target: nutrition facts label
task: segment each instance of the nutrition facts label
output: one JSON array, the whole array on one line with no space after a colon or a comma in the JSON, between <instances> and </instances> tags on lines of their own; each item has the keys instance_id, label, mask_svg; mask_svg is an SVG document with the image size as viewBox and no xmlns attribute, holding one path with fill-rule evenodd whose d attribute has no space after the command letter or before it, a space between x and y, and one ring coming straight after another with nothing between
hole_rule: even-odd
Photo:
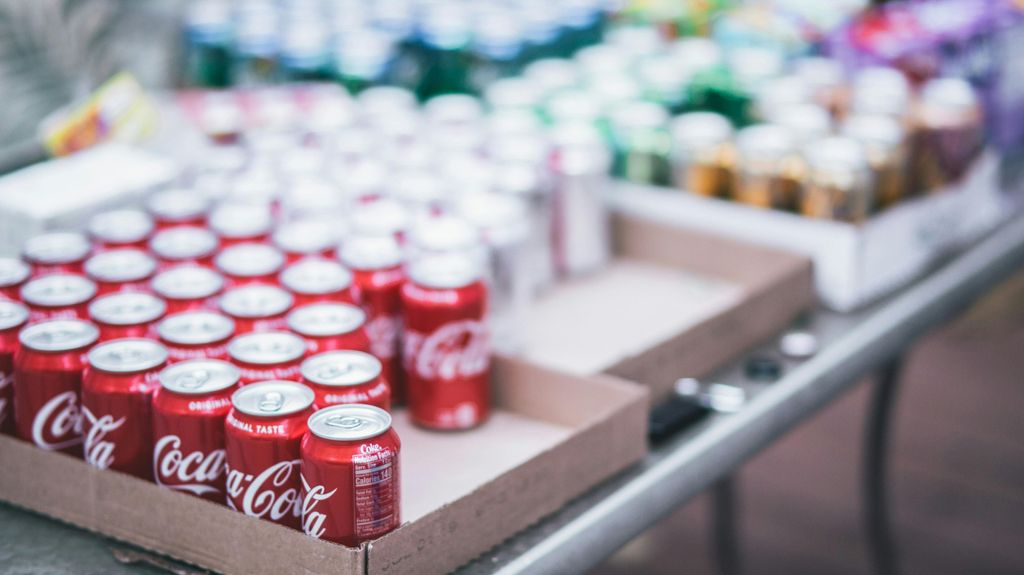
<instances>
[{"instance_id":1,"label":"nutrition facts label","mask_svg":"<svg viewBox=\"0 0 1024 575\"><path fill-rule=\"evenodd\" d=\"M397 526L399 495L398 472L395 452L384 449L371 453L358 454L353 457L354 486L353 492L354 504L355 533L358 538L372 538L382 535Z\"/></svg>"}]
</instances>

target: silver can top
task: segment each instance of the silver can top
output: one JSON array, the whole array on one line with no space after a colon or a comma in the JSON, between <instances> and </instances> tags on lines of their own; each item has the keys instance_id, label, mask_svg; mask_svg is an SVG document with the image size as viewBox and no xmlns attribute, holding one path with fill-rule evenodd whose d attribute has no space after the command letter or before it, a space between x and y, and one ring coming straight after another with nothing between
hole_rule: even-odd
<instances>
[{"instance_id":1,"label":"silver can top","mask_svg":"<svg viewBox=\"0 0 1024 575\"><path fill-rule=\"evenodd\" d=\"M480 193L462 194L456 206L458 213L479 230L482 241L488 245L497 248L520 244L527 241L530 232L529 205L525 197L495 192L478 192Z\"/></svg>"},{"instance_id":2,"label":"silver can top","mask_svg":"<svg viewBox=\"0 0 1024 575\"><path fill-rule=\"evenodd\" d=\"M901 123L892 117L881 115L869 115L861 114L848 117L842 125L841 134L845 136L854 138L860 141L869 149L886 151L895 149L901 145L905 138L905 132Z\"/></svg>"},{"instance_id":3,"label":"silver can top","mask_svg":"<svg viewBox=\"0 0 1024 575\"><path fill-rule=\"evenodd\" d=\"M290 381L272 380L250 384L236 391L232 396L232 406L238 411L245 414L258 417L277 417L291 415L305 410L312 406L315 397L313 391L303 384Z\"/></svg>"},{"instance_id":4,"label":"silver can top","mask_svg":"<svg viewBox=\"0 0 1024 575\"><path fill-rule=\"evenodd\" d=\"M55 264L70 263L83 260L87 257L91 250L91 244L84 234L72 232L54 232L35 236L26 241L23 247L23 256L30 262L45 264Z\"/></svg>"},{"instance_id":5,"label":"silver can top","mask_svg":"<svg viewBox=\"0 0 1024 575\"><path fill-rule=\"evenodd\" d=\"M14 286L24 282L28 279L31 273L31 267L22 260L14 258L0 257L0 287Z\"/></svg>"},{"instance_id":6,"label":"silver can top","mask_svg":"<svg viewBox=\"0 0 1024 575\"><path fill-rule=\"evenodd\" d=\"M224 274L237 277L257 277L277 273L283 268L285 261L285 256L276 248L265 244L245 243L228 247L219 253L215 260L216 267Z\"/></svg>"},{"instance_id":7,"label":"silver can top","mask_svg":"<svg viewBox=\"0 0 1024 575\"><path fill-rule=\"evenodd\" d=\"M260 236L270 232L273 222L270 206L260 203L243 203L239 202L222 204L210 214L209 227L222 237L235 238L246 238Z\"/></svg>"},{"instance_id":8,"label":"silver can top","mask_svg":"<svg viewBox=\"0 0 1024 575\"><path fill-rule=\"evenodd\" d=\"M559 92L548 100L545 106L547 114L553 122L571 122L575 121L586 122L597 122L601 119L604 109L603 101L593 92L582 89L573 89Z\"/></svg>"},{"instance_id":9,"label":"silver can top","mask_svg":"<svg viewBox=\"0 0 1024 575\"><path fill-rule=\"evenodd\" d=\"M381 114L385 115L396 109L408 109L416 107L417 103L415 95L407 89L391 86L374 86L363 91L357 96L357 101L362 111L371 116Z\"/></svg>"},{"instance_id":10,"label":"silver can top","mask_svg":"<svg viewBox=\"0 0 1024 575\"><path fill-rule=\"evenodd\" d=\"M177 227L160 231L154 235L149 244L150 248L159 258L173 260L182 260L207 256L216 251L219 242L216 236L211 232L205 229L196 227Z\"/></svg>"},{"instance_id":11,"label":"silver can top","mask_svg":"<svg viewBox=\"0 0 1024 575\"><path fill-rule=\"evenodd\" d=\"M311 415L308 421L308 426L311 433L323 439L335 441L355 441L367 439L383 434L391 428L392 417L384 410L373 406L360 404L334 405L323 409Z\"/></svg>"},{"instance_id":12,"label":"silver can top","mask_svg":"<svg viewBox=\"0 0 1024 575\"><path fill-rule=\"evenodd\" d=\"M476 228L466 220L460 217L448 215L420 217L410 231L409 242L414 250L421 252L443 252L472 250L482 246L482 240Z\"/></svg>"},{"instance_id":13,"label":"silver can top","mask_svg":"<svg viewBox=\"0 0 1024 575\"><path fill-rule=\"evenodd\" d=\"M339 250L339 258L349 269L364 270L375 270L395 267L403 263L402 251L396 239L392 236L354 236L343 243Z\"/></svg>"},{"instance_id":14,"label":"silver can top","mask_svg":"<svg viewBox=\"0 0 1024 575\"><path fill-rule=\"evenodd\" d=\"M365 324L366 320L366 313L357 306L341 303L315 303L298 307L288 315L287 322L289 329L303 336L321 337L351 333Z\"/></svg>"},{"instance_id":15,"label":"silver can top","mask_svg":"<svg viewBox=\"0 0 1024 575\"><path fill-rule=\"evenodd\" d=\"M330 351L317 354L307 359L302 363L301 372L305 379L319 385L341 387L361 385L373 381L382 374L382 364L375 356L359 351L345 351Z\"/></svg>"},{"instance_id":16,"label":"silver can top","mask_svg":"<svg viewBox=\"0 0 1024 575\"><path fill-rule=\"evenodd\" d=\"M178 222L192 220L202 217L209 208L209 201L203 196L191 190L179 189L171 189L158 192L151 195L146 202L146 208L155 217L160 220Z\"/></svg>"},{"instance_id":17,"label":"silver can top","mask_svg":"<svg viewBox=\"0 0 1024 575\"><path fill-rule=\"evenodd\" d=\"M862 144L857 139L840 136L831 136L813 141L807 144L804 149L804 156L809 167L813 170L819 170L831 172L838 171L858 171L868 169L867 158Z\"/></svg>"},{"instance_id":18,"label":"silver can top","mask_svg":"<svg viewBox=\"0 0 1024 575\"><path fill-rule=\"evenodd\" d=\"M101 241L116 243L127 243L141 241L148 237L154 230L154 223L151 217L141 210L122 209L99 213L90 219L88 225L88 232L94 238Z\"/></svg>"},{"instance_id":19,"label":"silver can top","mask_svg":"<svg viewBox=\"0 0 1024 575\"><path fill-rule=\"evenodd\" d=\"M911 97L911 90L909 82L902 72L894 68L886 67L868 67L859 71L854 78L851 108L853 113L880 114L895 117L902 117L909 111Z\"/></svg>"},{"instance_id":20,"label":"silver can top","mask_svg":"<svg viewBox=\"0 0 1024 575\"><path fill-rule=\"evenodd\" d=\"M768 119L774 124L784 127L796 138L798 144L803 144L828 135L832 132L832 119L830 113L824 108L816 104L801 104L775 109Z\"/></svg>"},{"instance_id":21,"label":"silver can top","mask_svg":"<svg viewBox=\"0 0 1024 575\"><path fill-rule=\"evenodd\" d=\"M155 259L144 251L136 249L118 249L99 253L86 260L84 267L86 274L94 280L109 282L122 282L135 281L147 278L153 275L158 267Z\"/></svg>"},{"instance_id":22,"label":"silver can top","mask_svg":"<svg viewBox=\"0 0 1024 575\"><path fill-rule=\"evenodd\" d=\"M784 127L772 124L758 124L738 130L736 137L736 147L741 157L745 159L777 161L794 152L796 144L790 131Z\"/></svg>"},{"instance_id":23,"label":"silver can top","mask_svg":"<svg viewBox=\"0 0 1024 575\"><path fill-rule=\"evenodd\" d=\"M409 224L409 213L396 199L383 198L369 203L360 205L351 212L351 227L356 234L369 235L381 235L398 234L405 231Z\"/></svg>"},{"instance_id":24,"label":"silver can top","mask_svg":"<svg viewBox=\"0 0 1024 575\"><path fill-rule=\"evenodd\" d=\"M425 255L412 262L408 269L408 276L414 283L424 287L438 289L455 289L467 286L481 279L484 271L481 259L472 253L460 252L448 252L446 253Z\"/></svg>"},{"instance_id":25,"label":"silver can top","mask_svg":"<svg viewBox=\"0 0 1024 575\"><path fill-rule=\"evenodd\" d=\"M166 304L161 298L145 293L123 292L125 293L116 293L101 297L90 303L89 308L90 317L97 322L109 325L134 325L151 322L163 316L166 311Z\"/></svg>"},{"instance_id":26,"label":"silver can top","mask_svg":"<svg viewBox=\"0 0 1024 575\"><path fill-rule=\"evenodd\" d=\"M676 117L672 122L670 128L673 144L677 147L677 151L696 151L724 144L730 140L734 133L733 127L727 118L714 112L691 112Z\"/></svg>"},{"instance_id":27,"label":"silver can top","mask_svg":"<svg viewBox=\"0 0 1024 575\"><path fill-rule=\"evenodd\" d=\"M428 121L434 124L444 126L477 122L483 119L484 115L483 107L478 98L464 94L445 94L430 98L422 107Z\"/></svg>"},{"instance_id":28,"label":"silver can top","mask_svg":"<svg viewBox=\"0 0 1024 575\"><path fill-rule=\"evenodd\" d=\"M24 305L18 302L4 299L0 299L0 330L8 330L22 325L28 320L29 314L28 308Z\"/></svg>"},{"instance_id":29,"label":"silver can top","mask_svg":"<svg viewBox=\"0 0 1024 575\"><path fill-rule=\"evenodd\" d=\"M170 366L161 371L159 378L162 387L169 391L184 395L207 395L228 389L236 385L240 378L240 369L225 361L209 359L199 359L180 362Z\"/></svg>"},{"instance_id":30,"label":"silver can top","mask_svg":"<svg viewBox=\"0 0 1024 575\"><path fill-rule=\"evenodd\" d=\"M326 294L344 290L352 284L352 274L340 264L331 260L319 258L309 258L298 262L286 268L280 275L281 284L287 289L295 293L306 294Z\"/></svg>"},{"instance_id":31,"label":"silver can top","mask_svg":"<svg viewBox=\"0 0 1024 575\"><path fill-rule=\"evenodd\" d=\"M523 109L531 109L541 104L545 96L544 91L538 83L522 77L511 77L497 80L489 85L484 91L484 98L492 110Z\"/></svg>"},{"instance_id":32,"label":"silver can top","mask_svg":"<svg viewBox=\"0 0 1024 575\"><path fill-rule=\"evenodd\" d=\"M611 165L611 157L600 131L590 123L568 123L554 126L550 134L555 150L551 167L556 173L568 176L603 175L607 174Z\"/></svg>"},{"instance_id":33,"label":"silver can top","mask_svg":"<svg viewBox=\"0 0 1024 575\"><path fill-rule=\"evenodd\" d=\"M157 367L166 362L168 354L166 348L158 342L152 340L140 338L123 338L101 343L90 350L87 356L89 363L93 368L110 373L135 373L149 370Z\"/></svg>"},{"instance_id":34,"label":"silver can top","mask_svg":"<svg viewBox=\"0 0 1024 575\"><path fill-rule=\"evenodd\" d=\"M302 357L306 350L306 343L298 336L289 332L277 331L242 334L232 339L228 346L228 354L233 360L244 363L259 365L270 365L293 361Z\"/></svg>"},{"instance_id":35,"label":"silver can top","mask_svg":"<svg viewBox=\"0 0 1024 575\"><path fill-rule=\"evenodd\" d=\"M94 343L99 337L99 331L97 327L88 322L80 320L49 320L32 324L22 329L19 335L19 340L22 346L38 351L49 352L60 352L81 349Z\"/></svg>"},{"instance_id":36,"label":"silver can top","mask_svg":"<svg viewBox=\"0 0 1024 575\"><path fill-rule=\"evenodd\" d=\"M272 240L275 246L283 252L294 254L313 254L322 252L333 247L338 240L337 235L329 222L316 219L303 219L282 224L273 232Z\"/></svg>"},{"instance_id":37,"label":"silver can top","mask_svg":"<svg viewBox=\"0 0 1024 575\"><path fill-rule=\"evenodd\" d=\"M155 293L166 299L196 299L212 296L221 291L224 285L224 278L215 271L199 266L182 266L156 274L152 282L152 287Z\"/></svg>"},{"instance_id":38,"label":"silver can top","mask_svg":"<svg viewBox=\"0 0 1024 575\"><path fill-rule=\"evenodd\" d=\"M576 85L580 79L580 68L576 63L565 59L545 58L534 61L523 70L523 76L529 80L536 83L542 90L551 93L552 91L570 88Z\"/></svg>"},{"instance_id":39,"label":"silver can top","mask_svg":"<svg viewBox=\"0 0 1024 575\"><path fill-rule=\"evenodd\" d=\"M278 287L266 285L249 285L228 290L221 298L219 303L221 311L230 316L244 318L258 318L274 316L285 313L293 304L294 298L290 293Z\"/></svg>"},{"instance_id":40,"label":"silver can top","mask_svg":"<svg viewBox=\"0 0 1024 575\"><path fill-rule=\"evenodd\" d=\"M157 333L162 340L175 344L186 345L199 345L212 343L228 339L233 335L235 328L234 322L229 318L218 313L205 311L189 311L175 314L167 317L157 325Z\"/></svg>"},{"instance_id":41,"label":"silver can top","mask_svg":"<svg viewBox=\"0 0 1024 575\"><path fill-rule=\"evenodd\" d=\"M670 115L664 107L654 102L637 100L624 102L614 107L609 113L609 120L614 131L627 133L637 130L651 131L656 130L664 130L670 120Z\"/></svg>"},{"instance_id":42,"label":"silver can top","mask_svg":"<svg viewBox=\"0 0 1024 575\"><path fill-rule=\"evenodd\" d=\"M70 274L53 274L28 281L21 289L21 297L27 304L48 307L55 307L81 304L93 298L97 292L97 287L94 282L82 276Z\"/></svg>"}]
</instances>

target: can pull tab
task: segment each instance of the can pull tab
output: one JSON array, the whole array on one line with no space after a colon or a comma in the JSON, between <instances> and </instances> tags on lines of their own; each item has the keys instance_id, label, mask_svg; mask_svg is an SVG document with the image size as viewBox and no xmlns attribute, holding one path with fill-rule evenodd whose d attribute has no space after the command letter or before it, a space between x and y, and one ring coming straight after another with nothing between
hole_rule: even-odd
<instances>
[{"instance_id":1,"label":"can pull tab","mask_svg":"<svg viewBox=\"0 0 1024 575\"><path fill-rule=\"evenodd\" d=\"M284 404L284 396L278 392L267 392L260 398L259 409L264 412L275 412L280 410Z\"/></svg>"},{"instance_id":2,"label":"can pull tab","mask_svg":"<svg viewBox=\"0 0 1024 575\"><path fill-rule=\"evenodd\" d=\"M331 427L348 430L357 429L362 426L363 422L360 418L349 416L335 416L326 419L325 424Z\"/></svg>"},{"instance_id":3,"label":"can pull tab","mask_svg":"<svg viewBox=\"0 0 1024 575\"><path fill-rule=\"evenodd\" d=\"M210 374L208 370L196 370L196 371L182 375L178 380L178 384L182 387L188 389L198 389L203 387L210 379Z\"/></svg>"},{"instance_id":4,"label":"can pull tab","mask_svg":"<svg viewBox=\"0 0 1024 575\"><path fill-rule=\"evenodd\" d=\"M349 373L353 371L353 366L349 363L336 363L323 366L318 372L319 377L326 380L331 380Z\"/></svg>"}]
</instances>

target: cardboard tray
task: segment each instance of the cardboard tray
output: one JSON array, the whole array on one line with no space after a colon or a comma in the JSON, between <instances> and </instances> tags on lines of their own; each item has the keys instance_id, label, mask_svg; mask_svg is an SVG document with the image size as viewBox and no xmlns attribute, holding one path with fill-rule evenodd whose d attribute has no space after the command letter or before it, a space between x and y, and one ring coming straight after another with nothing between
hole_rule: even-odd
<instances>
[{"instance_id":1,"label":"cardboard tray","mask_svg":"<svg viewBox=\"0 0 1024 575\"><path fill-rule=\"evenodd\" d=\"M617 186L615 200L617 208L627 213L692 230L750 242L808 256L814 260L816 289L823 303L836 311L851 311L870 303L912 281L949 252L968 243L993 228L1011 214L1012 199L1002 192L998 180L999 157L990 152L982 155L961 182L931 194L906 201L871 218L861 225L807 218L786 212L759 209L725 200L701 197L676 190L622 183Z\"/></svg>"},{"instance_id":2,"label":"cardboard tray","mask_svg":"<svg viewBox=\"0 0 1024 575\"><path fill-rule=\"evenodd\" d=\"M620 213L614 219L615 259L604 270L558 285L532 304L525 314L525 344L520 354L527 361L575 374L605 373L649 386L656 400L668 395L679 377L699 377L783 330L801 312L815 303L811 262L806 257L698 231L668 225Z\"/></svg>"},{"instance_id":3,"label":"cardboard tray","mask_svg":"<svg viewBox=\"0 0 1024 575\"><path fill-rule=\"evenodd\" d=\"M402 442L402 499L404 524L398 530L356 549L328 543L120 473L94 469L78 459L38 449L24 442L0 435L0 499L189 563L228 574L327 573L344 575L377 574L421 574L449 572L560 507L595 484L634 463L646 454L647 394L643 388L605 376L585 377L566 375L511 359L496 358L493 373L496 411L490 421L474 431L462 433L432 433L412 427L401 410L394 417Z\"/></svg>"}]
</instances>

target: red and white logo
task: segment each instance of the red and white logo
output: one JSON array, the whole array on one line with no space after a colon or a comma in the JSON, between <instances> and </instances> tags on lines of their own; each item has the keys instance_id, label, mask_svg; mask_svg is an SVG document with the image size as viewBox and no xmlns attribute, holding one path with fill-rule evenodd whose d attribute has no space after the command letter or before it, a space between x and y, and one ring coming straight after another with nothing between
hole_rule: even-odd
<instances>
[{"instance_id":1,"label":"red and white logo","mask_svg":"<svg viewBox=\"0 0 1024 575\"><path fill-rule=\"evenodd\" d=\"M196 451L186 454L181 449L181 438L175 435L168 435L159 439L154 448L154 477L157 484L173 489L191 492L200 496L207 493L217 493L221 490L210 485L225 472L225 449L217 449L207 453Z\"/></svg>"},{"instance_id":2,"label":"red and white logo","mask_svg":"<svg viewBox=\"0 0 1024 575\"><path fill-rule=\"evenodd\" d=\"M302 509L298 486L288 487L292 482L293 474L298 474L301 459L282 461L267 468L257 476L247 475L240 471L229 469L226 481L226 488L228 495L228 506L247 515L260 518L267 516L274 521L278 521L287 516L300 517ZM246 480L250 481L246 487ZM240 497L240 509L238 503Z\"/></svg>"},{"instance_id":3,"label":"red and white logo","mask_svg":"<svg viewBox=\"0 0 1024 575\"><path fill-rule=\"evenodd\" d=\"M109 433L121 427L126 422L126 416L116 420L110 414L98 418L87 408L82 406L82 412L89 425L88 433L85 434L84 443L85 459L89 464L101 469L108 469L114 460L115 443L106 439Z\"/></svg>"},{"instance_id":4,"label":"red and white logo","mask_svg":"<svg viewBox=\"0 0 1024 575\"><path fill-rule=\"evenodd\" d=\"M302 508L302 526L303 530L306 534L318 539L323 535L326 530L324 523L327 517L326 514L315 510L318 504L334 495L337 490L336 488L327 493L325 487L319 485L311 487L304 476L301 476L305 495L303 499Z\"/></svg>"},{"instance_id":5,"label":"red and white logo","mask_svg":"<svg viewBox=\"0 0 1024 575\"><path fill-rule=\"evenodd\" d=\"M395 356L395 350L398 337L401 330L401 323L398 317L394 315L380 315L365 323L365 330L370 341L372 354L378 358L387 359Z\"/></svg>"},{"instance_id":6,"label":"red and white logo","mask_svg":"<svg viewBox=\"0 0 1024 575\"><path fill-rule=\"evenodd\" d=\"M82 443L81 415L78 404L78 394L73 391L66 391L51 398L36 415L32 428L32 435L34 443L40 448L48 450L62 450Z\"/></svg>"},{"instance_id":7,"label":"red and white logo","mask_svg":"<svg viewBox=\"0 0 1024 575\"><path fill-rule=\"evenodd\" d=\"M405 341L405 364L421 378L431 381L438 380L446 381L477 376L488 370L490 357L489 342L489 332L485 323L474 320L462 320L445 324L427 336L417 332L407 331Z\"/></svg>"},{"instance_id":8,"label":"red and white logo","mask_svg":"<svg viewBox=\"0 0 1024 575\"><path fill-rule=\"evenodd\" d=\"M4 397L0 397L0 426L2 426L9 414L8 400ZM2 391L13 384L13 372L11 374L0 372L0 391Z\"/></svg>"}]
</instances>

